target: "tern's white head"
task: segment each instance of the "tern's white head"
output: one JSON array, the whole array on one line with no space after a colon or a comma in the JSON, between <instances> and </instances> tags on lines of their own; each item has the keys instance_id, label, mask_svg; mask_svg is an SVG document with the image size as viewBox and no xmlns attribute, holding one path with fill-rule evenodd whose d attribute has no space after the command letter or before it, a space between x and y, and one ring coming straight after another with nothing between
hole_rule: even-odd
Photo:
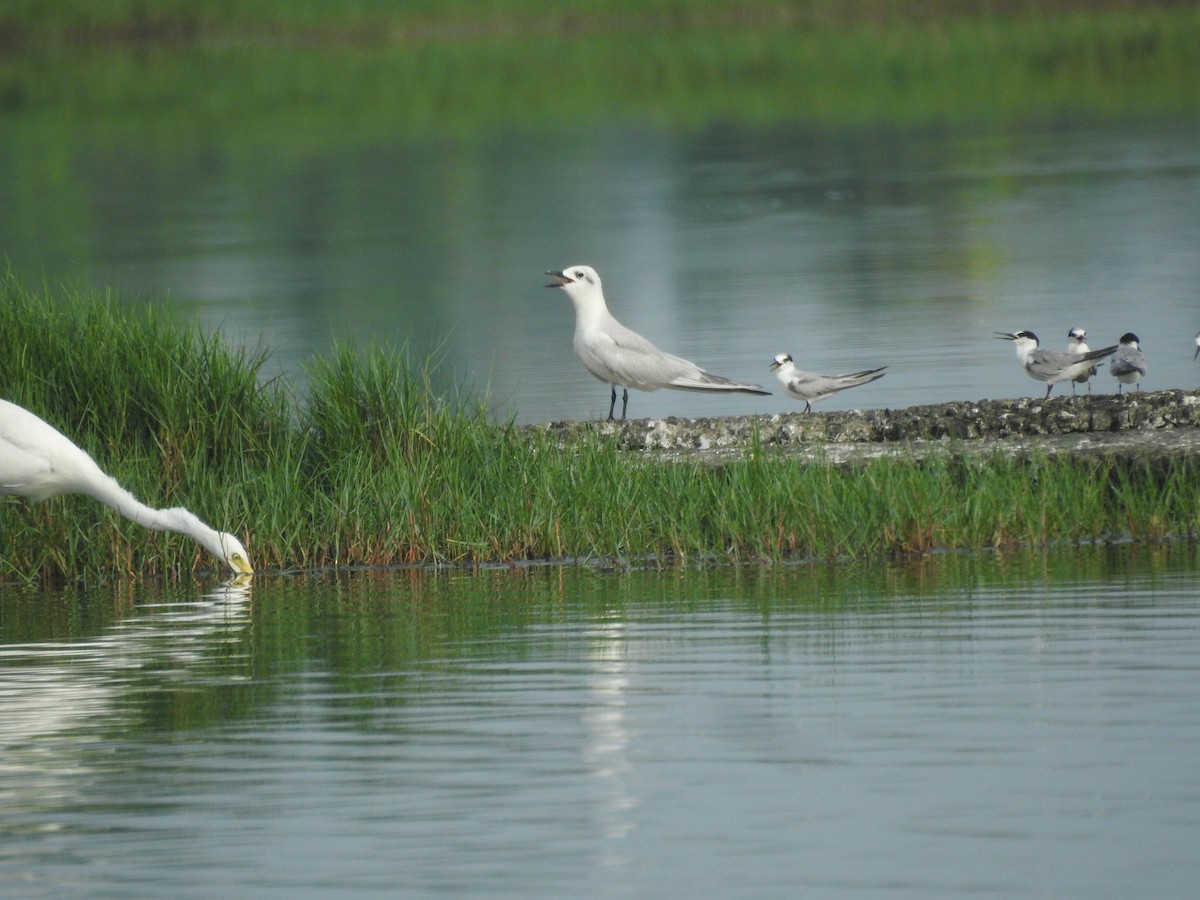
<instances>
[{"instance_id":1,"label":"tern's white head","mask_svg":"<svg viewBox=\"0 0 1200 900\"><path fill-rule=\"evenodd\" d=\"M1090 348L1087 343L1085 329L1078 327L1074 327L1068 333L1067 348L1069 352L1079 353L1088 352Z\"/></svg>"},{"instance_id":2,"label":"tern's white head","mask_svg":"<svg viewBox=\"0 0 1200 900\"><path fill-rule=\"evenodd\" d=\"M560 271L549 271L545 273L556 279L545 287L551 288L562 288L571 301L575 311L577 331L580 327L594 327L609 316L599 275L593 268L587 265L578 264L567 267Z\"/></svg>"},{"instance_id":3,"label":"tern's white head","mask_svg":"<svg viewBox=\"0 0 1200 900\"><path fill-rule=\"evenodd\" d=\"M774 356L773 361L769 368L773 371L777 370L785 366L793 363L793 359L790 354L782 353Z\"/></svg>"},{"instance_id":4,"label":"tern's white head","mask_svg":"<svg viewBox=\"0 0 1200 900\"><path fill-rule=\"evenodd\" d=\"M1129 332L1124 334L1123 334L1119 340L1119 345L1124 348L1140 349L1139 343L1139 339L1136 334Z\"/></svg>"},{"instance_id":5,"label":"tern's white head","mask_svg":"<svg viewBox=\"0 0 1200 900\"><path fill-rule=\"evenodd\" d=\"M545 287L552 288L562 288L572 300L577 302L582 298L599 297L603 300L601 281L597 272L591 266L579 264L566 267L560 271L549 271L545 273L556 279Z\"/></svg>"},{"instance_id":6,"label":"tern's white head","mask_svg":"<svg viewBox=\"0 0 1200 900\"><path fill-rule=\"evenodd\" d=\"M996 333L996 338L1013 341L1018 357L1023 360L1032 352L1039 347L1039 340L1033 332L1024 330L1013 333Z\"/></svg>"}]
</instances>

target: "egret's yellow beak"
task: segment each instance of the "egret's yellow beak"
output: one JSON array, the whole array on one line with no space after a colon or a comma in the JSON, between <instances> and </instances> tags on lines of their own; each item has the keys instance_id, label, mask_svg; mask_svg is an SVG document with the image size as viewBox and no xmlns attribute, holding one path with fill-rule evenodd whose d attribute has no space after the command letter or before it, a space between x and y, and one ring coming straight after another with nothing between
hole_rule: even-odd
<instances>
[{"instance_id":1,"label":"egret's yellow beak","mask_svg":"<svg viewBox=\"0 0 1200 900\"><path fill-rule=\"evenodd\" d=\"M239 553L233 553L229 559L229 563L234 572L239 575L252 575L254 570L248 558Z\"/></svg>"}]
</instances>

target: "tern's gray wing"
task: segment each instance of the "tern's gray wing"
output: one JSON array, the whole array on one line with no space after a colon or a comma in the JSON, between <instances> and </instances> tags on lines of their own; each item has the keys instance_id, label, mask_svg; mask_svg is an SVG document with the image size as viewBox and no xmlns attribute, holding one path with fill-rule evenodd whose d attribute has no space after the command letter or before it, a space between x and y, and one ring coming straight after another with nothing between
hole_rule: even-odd
<instances>
[{"instance_id":1,"label":"tern's gray wing","mask_svg":"<svg viewBox=\"0 0 1200 900\"><path fill-rule=\"evenodd\" d=\"M1119 350L1110 363L1110 373L1117 377L1126 376L1138 373L1144 376L1147 372L1145 358L1142 352L1132 348Z\"/></svg>"},{"instance_id":2,"label":"tern's gray wing","mask_svg":"<svg viewBox=\"0 0 1200 900\"><path fill-rule=\"evenodd\" d=\"M796 396L809 401L823 398L848 388L861 385L883 376L883 369L865 370L859 372L830 376L795 369L787 381L787 389Z\"/></svg>"},{"instance_id":3,"label":"tern's gray wing","mask_svg":"<svg viewBox=\"0 0 1200 900\"><path fill-rule=\"evenodd\" d=\"M1079 355L1060 352L1040 348L1032 351L1029 355L1025 367L1031 376L1039 380L1046 381L1062 375L1077 359Z\"/></svg>"},{"instance_id":4,"label":"tern's gray wing","mask_svg":"<svg viewBox=\"0 0 1200 900\"><path fill-rule=\"evenodd\" d=\"M694 363L661 350L647 339L611 318L586 336L577 336L576 351L585 365L597 378L610 383L647 391L663 388L702 391L739 391L766 394L759 386L740 382L707 373Z\"/></svg>"},{"instance_id":5,"label":"tern's gray wing","mask_svg":"<svg viewBox=\"0 0 1200 900\"><path fill-rule=\"evenodd\" d=\"M786 389L795 396L810 401L825 397L837 392L839 388L834 377L795 369L786 382Z\"/></svg>"},{"instance_id":6,"label":"tern's gray wing","mask_svg":"<svg viewBox=\"0 0 1200 900\"><path fill-rule=\"evenodd\" d=\"M885 373L886 366L878 368L840 375L834 377L848 387L864 384L882 377Z\"/></svg>"},{"instance_id":7,"label":"tern's gray wing","mask_svg":"<svg viewBox=\"0 0 1200 900\"><path fill-rule=\"evenodd\" d=\"M1052 383L1074 378L1087 372L1094 363L1115 353L1118 345L1108 347L1079 354L1061 352L1039 348L1032 351L1029 355L1025 365L1026 371L1036 379Z\"/></svg>"}]
</instances>

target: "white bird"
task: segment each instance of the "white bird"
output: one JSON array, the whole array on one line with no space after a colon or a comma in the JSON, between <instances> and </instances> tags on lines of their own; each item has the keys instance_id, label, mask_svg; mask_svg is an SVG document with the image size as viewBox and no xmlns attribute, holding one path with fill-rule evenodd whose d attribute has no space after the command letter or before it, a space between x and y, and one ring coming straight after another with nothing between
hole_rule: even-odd
<instances>
[{"instance_id":1,"label":"white bird","mask_svg":"<svg viewBox=\"0 0 1200 900\"><path fill-rule=\"evenodd\" d=\"M1194 361L1198 358L1200 358L1200 332L1198 332L1195 337L1196 349L1194 356Z\"/></svg>"},{"instance_id":2,"label":"white bird","mask_svg":"<svg viewBox=\"0 0 1200 900\"><path fill-rule=\"evenodd\" d=\"M194 539L239 574L253 574L247 551L234 535L215 531L185 508L155 509L144 505L102 470L88 454L44 420L22 407L0 399L0 494L17 495L39 502L62 494L85 494L114 509L125 518L152 530L178 532Z\"/></svg>"},{"instance_id":3,"label":"white bird","mask_svg":"<svg viewBox=\"0 0 1200 900\"><path fill-rule=\"evenodd\" d=\"M573 346L575 352L585 367L594 377L611 386L609 420L613 420L618 386L623 388L622 421L626 416L629 387L648 392L662 388L702 392L737 392L764 396L770 393L757 385L736 381L706 372L690 361L664 352L644 337L622 325L609 313L598 274L588 265L572 265L561 271L547 271L556 280L545 287L563 288L573 304L576 318Z\"/></svg>"},{"instance_id":4,"label":"white bird","mask_svg":"<svg viewBox=\"0 0 1200 900\"><path fill-rule=\"evenodd\" d=\"M1110 373L1118 379L1118 391L1120 395L1124 383L1132 383L1137 384L1147 372L1147 367L1144 355L1140 349L1140 343L1137 335L1130 332L1123 335L1120 339L1117 352L1110 361ZM1137 388L1140 393L1140 383Z\"/></svg>"},{"instance_id":5,"label":"white bird","mask_svg":"<svg viewBox=\"0 0 1200 900\"><path fill-rule=\"evenodd\" d=\"M769 368L775 371L776 377L786 393L792 397L805 402L805 412L811 412L811 403L824 399L845 389L865 384L883 377L885 367L845 374L829 376L808 372L796 368L791 354L777 354Z\"/></svg>"},{"instance_id":6,"label":"white bird","mask_svg":"<svg viewBox=\"0 0 1200 900\"><path fill-rule=\"evenodd\" d=\"M1034 379L1047 383L1046 397L1048 398L1054 384L1075 379L1088 372L1097 361L1112 355L1117 349L1116 345L1085 353L1075 354L1041 349L1037 336L1032 332L1023 330L1013 333L997 332L996 338L1014 342L1017 357L1027 374Z\"/></svg>"},{"instance_id":7,"label":"white bird","mask_svg":"<svg viewBox=\"0 0 1200 900\"><path fill-rule=\"evenodd\" d=\"M1066 353L1079 354L1090 352L1090 348L1086 341L1086 330L1080 327L1074 327L1068 333ZM1094 364L1085 374L1078 376L1072 380L1072 391L1074 396L1076 383L1083 383L1087 384L1089 395L1091 391L1090 379L1097 374L1098 366Z\"/></svg>"}]
</instances>

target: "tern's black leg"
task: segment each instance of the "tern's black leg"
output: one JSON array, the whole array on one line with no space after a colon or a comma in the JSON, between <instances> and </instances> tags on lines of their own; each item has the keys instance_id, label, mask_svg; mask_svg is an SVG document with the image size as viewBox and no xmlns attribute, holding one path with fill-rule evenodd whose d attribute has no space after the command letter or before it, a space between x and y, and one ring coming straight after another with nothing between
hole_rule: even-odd
<instances>
[{"instance_id":1,"label":"tern's black leg","mask_svg":"<svg viewBox=\"0 0 1200 900\"><path fill-rule=\"evenodd\" d=\"M614 384L611 388L611 393L610 410L608 416L608 420L610 421L614 420L614 411L617 394L615 386Z\"/></svg>"},{"instance_id":2,"label":"tern's black leg","mask_svg":"<svg viewBox=\"0 0 1200 900\"><path fill-rule=\"evenodd\" d=\"M626 415L628 400L629 397L627 388L623 388L623 398L622 421L626 420ZM614 389L614 403L615 401L615 387Z\"/></svg>"}]
</instances>

